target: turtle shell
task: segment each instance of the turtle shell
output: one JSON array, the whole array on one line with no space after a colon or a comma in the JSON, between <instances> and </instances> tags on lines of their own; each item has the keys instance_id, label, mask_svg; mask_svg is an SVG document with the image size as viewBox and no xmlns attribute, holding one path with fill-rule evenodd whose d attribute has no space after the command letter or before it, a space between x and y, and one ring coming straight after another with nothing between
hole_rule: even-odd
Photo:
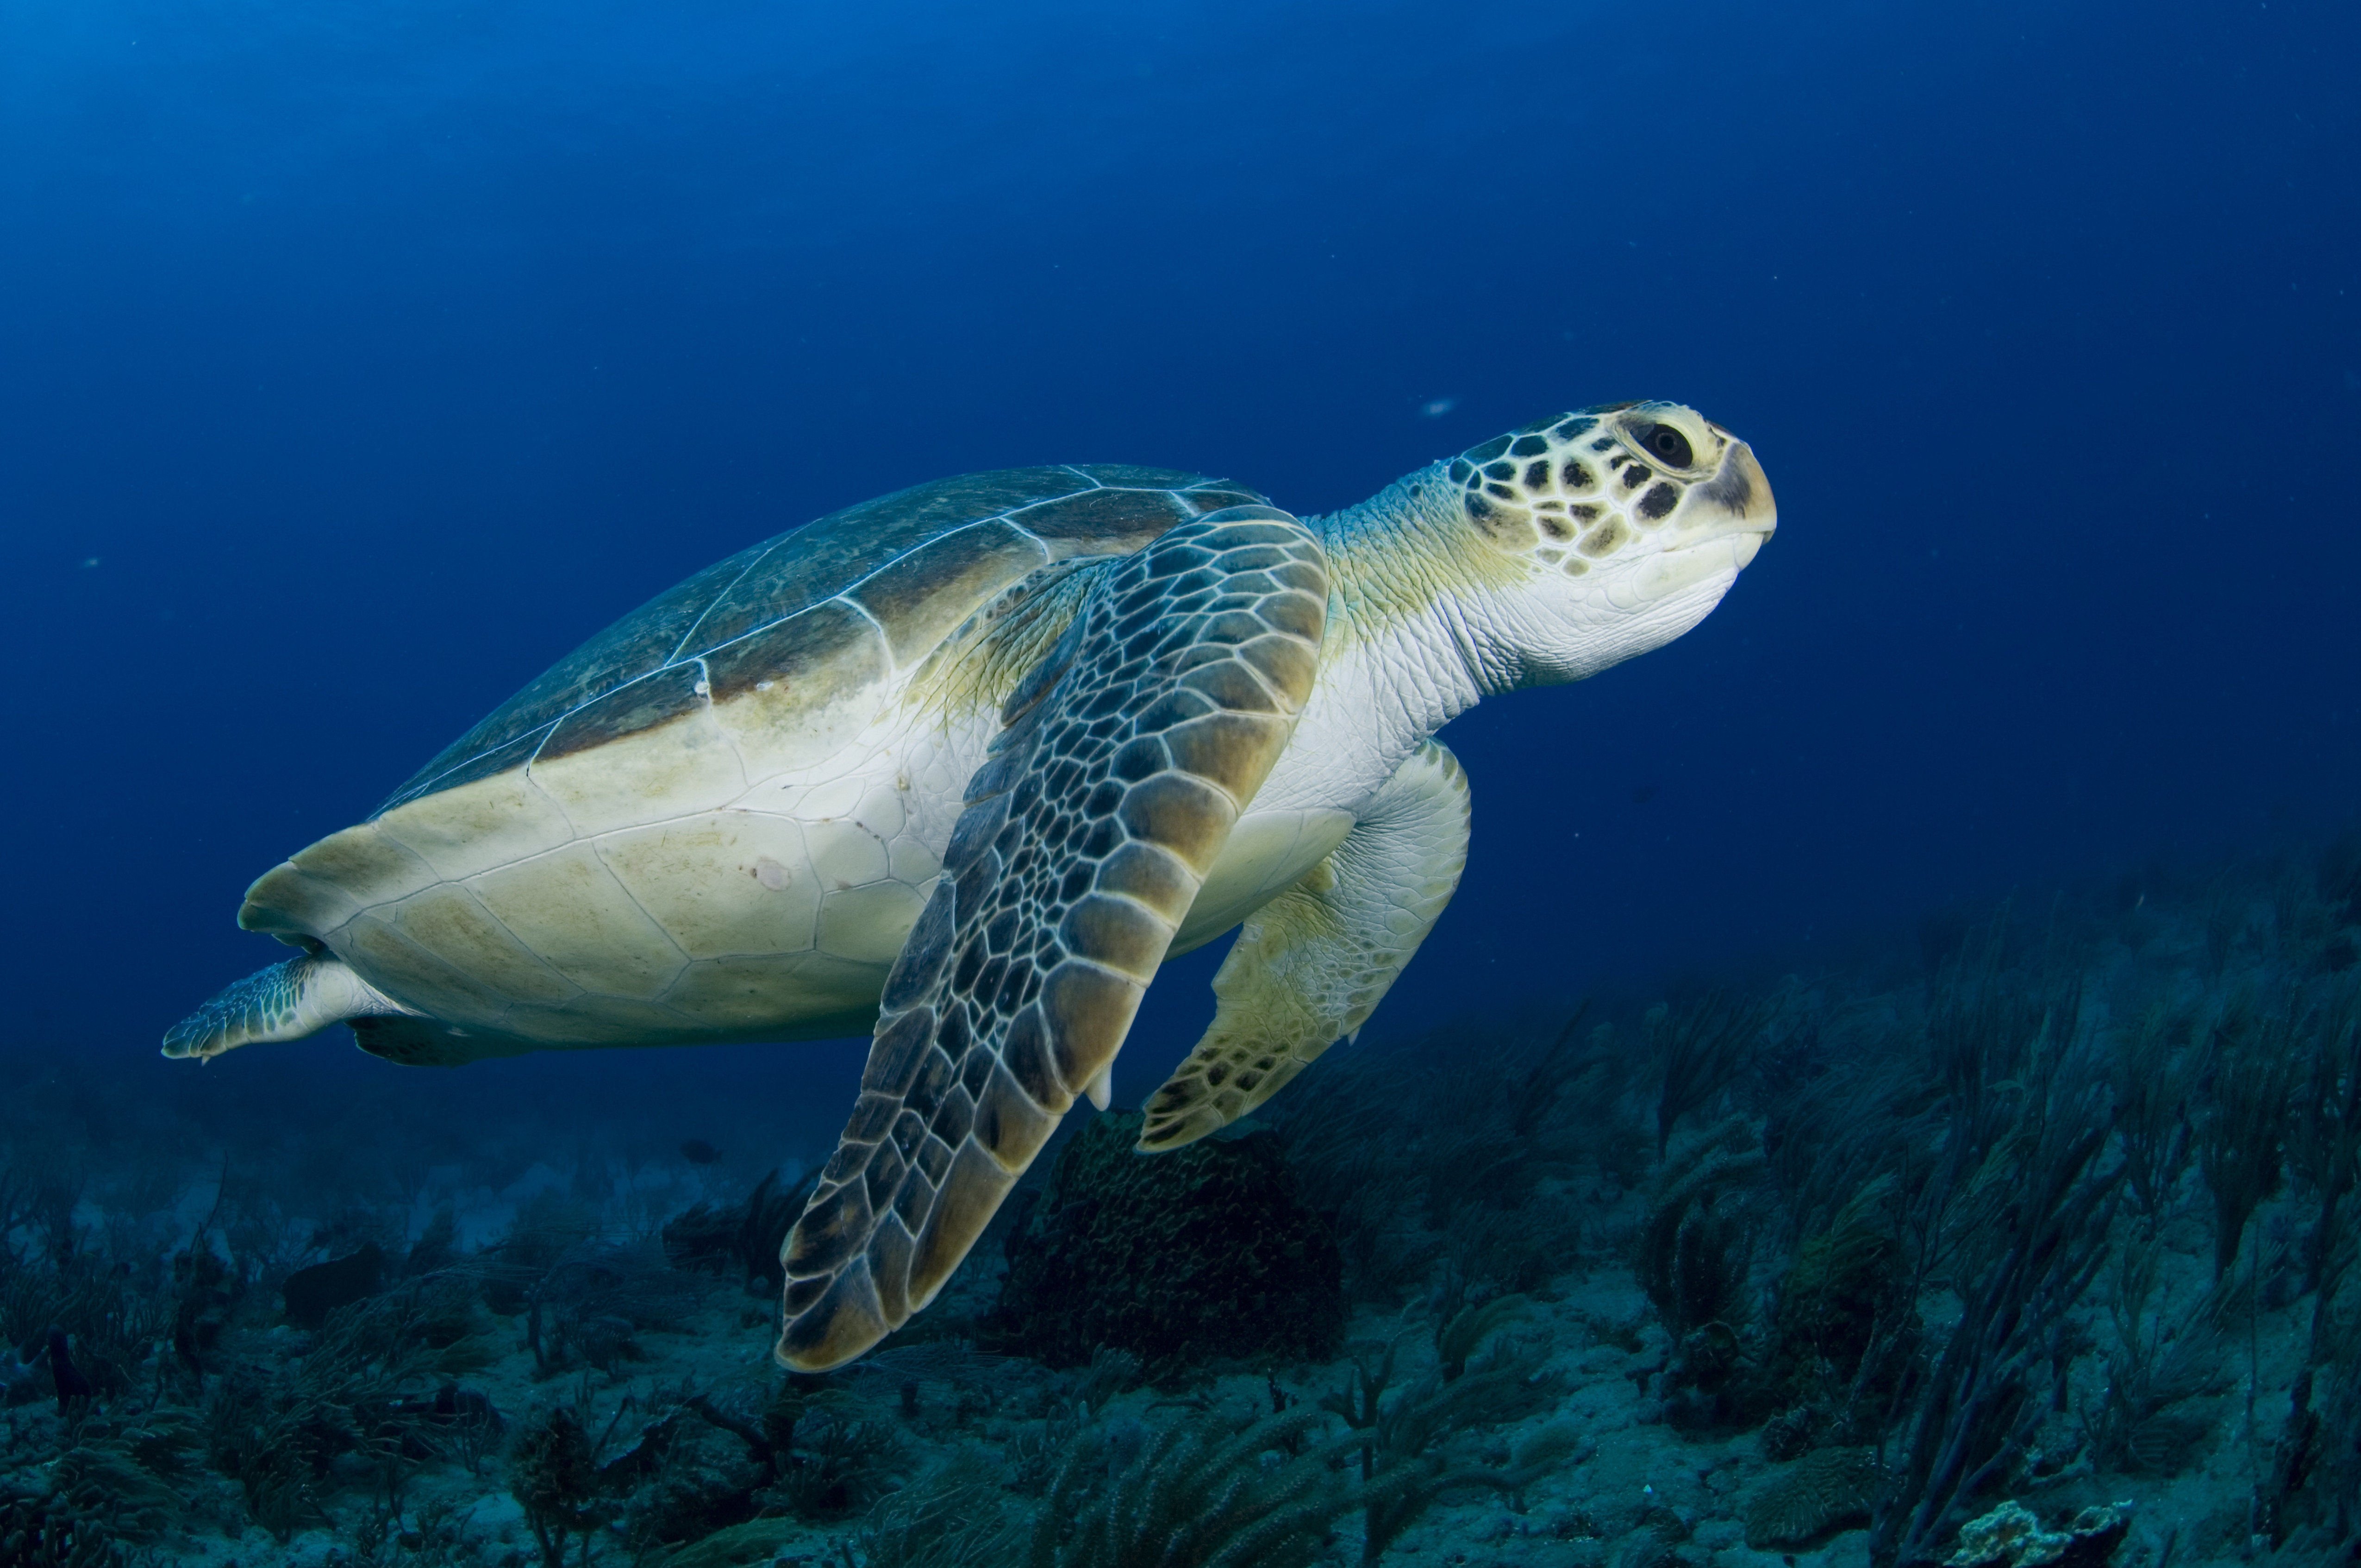
<instances>
[{"instance_id":1,"label":"turtle shell","mask_svg":"<svg viewBox=\"0 0 2361 1568\"><path fill-rule=\"evenodd\" d=\"M1043 566L1078 556L1129 554L1188 517L1266 499L1233 483L1180 472L1111 465L1075 465L989 472L922 485L859 504L759 543L680 583L611 625L541 675L426 764L371 815L376 817L413 799L548 758L571 754L663 723L697 705L726 701L763 681L784 682L853 643L884 641L877 651L896 666L915 663L992 596Z\"/></svg>"},{"instance_id":2,"label":"turtle shell","mask_svg":"<svg viewBox=\"0 0 2361 1568\"><path fill-rule=\"evenodd\" d=\"M595 882L588 842L726 806L759 781L822 767L874 718L942 641L1005 591L1058 563L1133 554L1181 521L1262 499L1237 485L1180 472L1117 466L1080 465L998 471L923 485L851 507L748 548L647 602L569 654L421 769L365 821L299 851L249 888L239 924L307 948L328 945L383 989L438 1014L502 1017L559 942L529 940L497 983L478 972L511 946L474 905L503 866L563 850ZM563 984L610 994L621 983L588 961L566 970ZM635 950L631 938L597 943L609 957Z\"/></svg>"}]
</instances>

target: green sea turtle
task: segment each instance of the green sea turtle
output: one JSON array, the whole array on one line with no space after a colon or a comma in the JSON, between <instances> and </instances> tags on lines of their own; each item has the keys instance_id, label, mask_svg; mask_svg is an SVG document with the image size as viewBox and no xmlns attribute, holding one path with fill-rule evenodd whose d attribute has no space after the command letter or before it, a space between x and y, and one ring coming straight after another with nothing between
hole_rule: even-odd
<instances>
[{"instance_id":1,"label":"green sea turtle","mask_svg":"<svg viewBox=\"0 0 2361 1568\"><path fill-rule=\"evenodd\" d=\"M1749 448L1686 407L1653 402L1607 406L1538 422L1411 474L1352 509L1300 520L1238 485L1165 470L1094 465L1016 469L923 485L832 515L750 548L657 598L585 644L435 758L365 821L300 851L251 886L238 919L303 951L229 988L166 1036L166 1055L199 1058L348 1023L363 1048L398 1063L449 1064L534 1049L834 1036L874 1028L862 1093L787 1247L781 1359L814 1370L852 1359L932 1299L1077 1095L1105 1105L1110 1067L1160 961L1248 922L1214 981L1218 1013L1200 1044L1149 1103L1141 1147L1173 1148L1246 1113L1367 1019L1451 898L1465 861L1470 816L1465 774L1432 733L1488 694L1582 678L1676 637L1708 613L1774 527L1773 498Z\"/></svg>"}]
</instances>

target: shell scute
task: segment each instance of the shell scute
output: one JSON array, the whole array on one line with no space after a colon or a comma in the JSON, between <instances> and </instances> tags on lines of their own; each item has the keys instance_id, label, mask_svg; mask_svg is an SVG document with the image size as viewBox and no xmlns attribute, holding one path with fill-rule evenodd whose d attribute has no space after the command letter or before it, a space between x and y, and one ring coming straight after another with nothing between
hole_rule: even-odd
<instances>
[{"instance_id":1,"label":"shell scute","mask_svg":"<svg viewBox=\"0 0 2361 1568\"><path fill-rule=\"evenodd\" d=\"M924 656L972 613L975 606L1050 563L1049 550L1040 540L1007 521L995 521L965 528L899 558L861 582L847 597L865 609L885 632L895 660L905 666Z\"/></svg>"},{"instance_id":2,"label":"shell scute","mask_svg":"<svg viewBox=\"0 0 2361 1568\"><path fill-rule=\"evenodd\" d=\"M651 600L588 641L535 679L423 768L379 810L484 773L478 770L488 752L510 747L615 687L663 666L719 597L771 547L767 543L752 546L695 575ZM530 759L529 750L516 762Z\"/></svg>"},{"instance_id":3,"label":"shell scute","mask_svg":"<svg viewBox=\"0 0 2361 1568\"><path fill-rule=\"evenodd\" d=\"M434 771L443 757L422 772L412 785L389 802L383 812L391 812L405 801L413 801L432 794L445 793L519 769L529 762L556 727L554 722L543 725L512 740L469 758L464 758L442 772Z\"/></svg>"},{"instance_id":4,"label":"shell scute","mask_svg":"<svg viewBox=\"0 0 2361 1568\"><path fill-rule=\"evenodd\" d=\"M1186 519L1186 510L1167 490L1148 491L1117 488L1096 488L1036 504L1012 514L1013 522L1053 548L1082 542L1106 542L1089 553L1130 553ZM1059 547L1060 556L1076 552Z\"/></svg>"},{"instance_id":5,"label":"shell scute","mask_svg":"<svg viewBox=\"0 0 2361 1568\"><path fill-rule=\"evenodd\" d=\"M882 702L892 666L890 652L875 623L865 612L844 601L830 601L731 642L709 654L705 662L716 720L737 746L751 778L764 778L826 755L869 719Z\"/></svg>"},{"instance_id":6,"label":"shell scute","mask_svg":"<svg viewBox=\"0 0 2361 1568\"><path fill-rule=\"evenodd\" d=\"M505 1033L554 1045L638 1045L652 1040L679 1037L692 1027L692 1021L661 1003L627 998L604 997L596 1009L587 1012L575 1006L519 1003L506 1013L500 1027Z\"/></svg>"},{"instance_id":7,"label":"shell scute","mask_svg":"<svg viewBox=\"0 0 2361 1568\"><path fill-rule=\"evenodd\" d=\"M386 813L372 825L378 833L421 858L439 877L454 879L553 850L574 839L575 828L563 811L522 772L511 772L441 791Z\"/></svg>"},{"instance_id":8,"label":"shell scute","mask_svg":"<svg viewBox=\"0 0 2361 1568\"><path fill-rule=\"evenodd\" d=\"M801 826L789 817L747 812L719 812L609 834L596 843L600 858L642 910L653 918L691 959L804 952L813 948L821 889L810 872Z\"/></svg>"},{"instance_id":9,"label":"shell scute","mask_svg":"<svg viewBox=\"0 0 2361 1568\"><path fill-rule=\"evenodd\" d=\"M584 990L600 997L653 1000L675 981L688 959L664 931L634 901L588 842L577 842L552 854L476 876L467 884L489 912L553 969Z\"/></svg>"},{"instance_id":10,"label":"shell scute","mask_svg":"<svg viewBox=\"0 0 2361 1568\"><path fill-rule=\"evenodd\" d=\"M701 712L705 707L705 673L699 664L686 663L659 669L582 706L558 724L541 747L537 760L544 763L578 753Z\"/></svg>"},{"instance_id":11,"label":"shell scute","mask_svg":"<svg viewBox=\"0 0 2361 1568\"><path fill-rule=\"evenodd\" d=\"M678 657L715 648L811 609L962 526L1038 501L1088 488L1074 474L1062 468L1032 468L974 476L920 486L845 509L765 542L757 559L717 599Z\"/></svg>"},{"instance_id":12,"label":"shell scute","mask_svg":"<svg viewBox=\"0 0 2361 1568\"><path fill-rule=\"evenodd\" d=\"M821 688L818 700L829 700L867 685L884 674L882 642L873 650L860 648L864 639L875 641L869 618L850 605L832 601L732 641L708 654L706 659L710 696L718 704L729 704L751 693L787 685Z\"/></svg>"},{"instance_id":13,"label":"shell scute","mask_svg":"<svg viewBox=\"0 0 2361 1568\"><path fill-rule=\"evenodd\" d=\"M1182 492L1185 499L1195 507L1200 516L1236 507L1268 505L1268 499L1258 492L1234 486L1202 486L1191 488Z\"/></svg>"},{"instance_id":14,"label":"shell scute","mask_svg":"<svg viewBox=\"0 0 2361 1568\"><path fill-rule=\"evenodd\" d=\"M372 982L401 990L405 993L434 999L436 1026L475 1025L488 1028L503 1026L512 1000L479 981L473 972L457 968L413 942L379 911L362 913L337 930L337 951L350 962L382 979Z\"/></svg>"},{"instance_id":15,"label":"shell scute","mask_svg":"<svg viewBox=\"0 0 2361 1568\"><path fill-rule=\"evenodd\" d=\"M335 881L305 873L290 862L284 862L254 883L240 911L239 926L244 930L269 933L297 946L316 945L319 933L334 930L357 914L362 906L355 894Z\"/></svg>"},{"instance_id":16,"label":"shell scute","mask_svg":"<svg viewBox=\"0 0 2361 1568\"><path fill-rule=\"evenodd\" d=\"M368 886L396 891L391 896L400 896L430 884L440 878L426 861L372 823L340 831L299 851L286 863L320 880L345 886Z\"/></svg>"},{"instance_id":17,"label":"shell scute","mask_svg":"<svg viewBox=\"0 0 2361 1568\"><path fill-rule=\"evenodd\" d=\"M1078 464L1070 466L1072 471L1082 475L1101 485L1112 488L1143 489L1180 489L1205 482L1201 476L1180 471L1119 464Z\"/></svg>"},{"instance_id":18,"label":"shell scute","mask_svg":"<svg viewBox=\"0 0 2361 1568\"><path fill-rule=\"evenodd\" d=\"M592 747L631 733L631 722L666 723L686 711L675 686L709 677L712 696L727 699L761 660L801 652L807 662L840 665L827 691L804 693L824 702L866 676L865 655L850 645L883 626L898 656L916 656L994 594L1049 561L1134 552L1198 510L1260 499L1228 482L1165 470L1097 465L1011 469L925 484L856 505L743 550L657 597L582 645L435 757L379 810L526 763L550 745ZM625 697L625 687L708 656L717 667L682 681L654 681L638 696ZM859 629L822 608L856 595L872 607L874 622ZM617 705L592 715L581 711L611 698ZM809 617L815 623L788 632L783 628Z\"/></svg>"},{"instance_id":19,"label":"shell scute","mask_svg":"<svg viewBox=\"0 0 2361 1568\"><path fill-rule=\"evenodd\" d=\"M517 1001L553 1003L566 1003L581 994L581 988L558 974L499 923L466 888L445 882L402 901L387 911L391 927L401 938L454 968L481 979L501 995Z\"/></svg>"},{"instance_id":20,"label":"shell scute","mask_svg":"<svg viewBox=\"0 0 2361 1568\"><path fill-rule=\"evenodd\" d=\"M741 797L750 784L741 753L711 711L701 702L694 711L672 717L653 729L616 733L599 746L553 759L545 754L530 764L527 775L563 812L577 834L593 836L690 812L720 808Z\"/></svg>"},{"instance_id":21,"label":"shell scute","mask_svg":"<svg viewBox=\"0 0 2361 1568\"><path fill-rule=\"evenodd\" d=\"M829 892L822 900L817 941L820 951L829 957L871 967L873 988L882 981L923 907L924 899L919 891L899 882L880 879L860 886Z\"/></svg>"}]
</instances>

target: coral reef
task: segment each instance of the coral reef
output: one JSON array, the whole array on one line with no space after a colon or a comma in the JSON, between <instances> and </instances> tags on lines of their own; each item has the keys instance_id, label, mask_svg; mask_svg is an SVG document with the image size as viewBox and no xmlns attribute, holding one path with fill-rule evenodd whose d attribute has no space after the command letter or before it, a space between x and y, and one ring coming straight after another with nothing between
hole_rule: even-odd
<instances>
[{"instance_id":1,"label":"coral reef","mask_svg":"<svg viewBox=\"0 0 2361 1568\"><path fill-rule=\"evenodd\" d=\"M1136 1114L1080 1117L942 1302L873 1354L826 1377L783 1376L768 1360L779 1243L807 1190L785 1163L753 1186L683 1151L676 1124L624 1135L538 1121L518 1106L459 1129L324 1102L305 1117L222 1100L202 1124L61 1068L23 1074L0 1119L0 1565L720 1568L774 1563L874 1568L1461 1562L1486 1568L1916 1568L2353 1563L2361 1551L2361 847L2326 854L2061 896L2040 920L1953 914L1810 976L1533 1005L1334 1052L1251 1124L1171 1156L1135 1156Z\"/></svg>"},{"instance_id":2,"label":"coral reef","mask_svg":"<svg viewBox=\"0 0 2361 1568\"><path fill-rule=\"evenodd\" d=\"M1768 1478L1745 1508L1745 1542L1757 1550L1811 1546L1838 1530L1869 1522L1883 1475L1874 1450L1866 1448L1829 1448L1809 1453Z\"/></svg>"},{"instance_id":3,"label":"coral reef","mask_svg":"<svg viewBox=\"0 0 2361 1568\"><path fill-rule=\"evenodd\" d=\"M783 1184L775 1168L765 1175L745 1200L734 1204L698 1203L664 1224L661 1242L666 1255L675 1266L716 1273L737 1272L749 1292L772 1295L783 1288L785 1276L779 1255L785 1240L819 1177L817 1168L798 1179Z\"/></svg>"},{"instance_id":4,"label":"coral reef","mask_svg":"<svg viewBox=\"0 0 2361 1568\"><path fill-rule=\"evenodd\" d=\"M1264 1356L1325 1357L1341 1337L1345 1317L1341 1257L1323 1223L1299 1198L1280 1138L1270 1133L1221 1135L1165 1154L1144 1157L1133 1150L1142 1118L1133 1112L1094 1118L1058 1156L1049 1193L1008 1233L1008 1274L992 1319L997 1345L1060 1367L1086 1363L1100 1345L1127 1351L1157 1368Z\"/></svg>"},{"instance_id":5,"label":"coral reef","mask_svg":"<svg viewBox=\"0 0 2361 1568\"><path fill-rule=\"evenodd\" d=\"M187 1453L194 1445L187 1432L168 1421L148 1429L86 1420L68 1430L65 1451L38 1472L0 1479L0 1561L12 1565L118 1564L126 1562L131 1552L163 1539L186 1505L172 1481L187 1475Z\"/></svg>"},{"instance_id":6,"label":"coral reef","mask_svg":"<svg viewBox=\"0 0 2361 1568\"><path fill-rule=\"evenodd\" d=\"M2055 1531L2043 1529L2036 1514L2013 1500L1964 1525L1959 1532L1958 1548L1947 1561L1949 1568L2045 1568L2052 1563L2063 1568L2099 1568L2112 1556L2127 1533L2133 1511L2129 1504L2085 1508Z\"/></svg>"},{"instance_id":7,"label":"coral reef","mask_svg":"<svg viewBox=\"0 0 2361 1568\"><path fill-rule=\"evenodd\" d=\"M694 1278L671 1268L660 1250L591 1240L577 1244L558 1254L525 1298L526 1343L544 1376L585 1365L610 1374L620 1363L645 1358L633 1335L676 1321L693 1307L700 1292Z\"/></svg>"},{"instance_id":8,"label":"coral reef","mask_svg":"<svg viewBox=\"0 0 2361 1568\"><path fill-rule=\"evenodd\" d=\"M539 1547L544 1568L561 1568L569 1538L587 1537L605 1521L600 1504L601 1480L591 1441L577 1415L562 1406L521 1430L509 1457L509 1484Z\"/></svg>"},{"instance_id":9,"label":"coral reef","mask_svg":"<svg viewBox=\"0 0 2361 1568\"><path fill-rule=\"evenodd\" d=\"M1716 990L1654 1005L1645 1015L1645 1042L1660 1083L1655 1116L1658 1159L1665 1156L1675 1126L1686 1116L1708 1105L1742 1074L1780 1008L1783 998L1775 994L1752 998L1732 998L1725 991Z\"/></svg>"},{"instance_id":10,"label":"coral reef","mask_svg":"<svg viewBox=\"0 0 2361 1568\"><path fill-rule=\"evenodd\" d=\"M1270 1417L1237 1431L1216 1414L1174 1423L1123 1463L1111 1463L1112 1440L1104 1429L1086 1437L1057 1476L1036 1519L1026 1559L1029 1568L1212 1568L1215 1564L1254 1564L1260 1568L1303 1568L1322 1554L1330 1524L1356 1500L1321 1452L1304 1443L1321 1424L1318 1411L1299 1411Z\"/></svg>"}]
</instances>

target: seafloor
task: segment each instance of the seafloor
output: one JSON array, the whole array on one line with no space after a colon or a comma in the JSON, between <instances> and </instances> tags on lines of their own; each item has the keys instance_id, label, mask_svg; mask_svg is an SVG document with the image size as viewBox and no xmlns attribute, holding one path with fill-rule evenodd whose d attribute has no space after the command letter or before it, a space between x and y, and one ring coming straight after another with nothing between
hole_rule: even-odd
<instances>
[{"instance_id":1,"label":"seafloor","mask_svg":"<svg viewBox=\"0 0 2361 1568\"><path fill-rule=\"evenodd\" d=\"M697 1141L651 1155L578 1136L563 1152L484 1135L448 1157L400 1159L401 1127L340 1161L301 1141L224 1149L222 1133L61 1069L17 1085L0 1110L0 1325L6 1394L0 1563L1177 1564L1445 1563L1675 1568L2353 1561L2361 1524L2361 1326L2354 1187L2361 1168L2361 841L2198 874L2152 872L2039 902L1933 918L1808 974L1693 983L1337 1049L1255 1119L1176 1156L1132 1156L1127 1116L1074 1116L943 1299L864 1363L824 1377L786 1377L770 1361L779 1238L801 1198L794 1169L752 1171Z\"/></svg>"}]
</instances>

